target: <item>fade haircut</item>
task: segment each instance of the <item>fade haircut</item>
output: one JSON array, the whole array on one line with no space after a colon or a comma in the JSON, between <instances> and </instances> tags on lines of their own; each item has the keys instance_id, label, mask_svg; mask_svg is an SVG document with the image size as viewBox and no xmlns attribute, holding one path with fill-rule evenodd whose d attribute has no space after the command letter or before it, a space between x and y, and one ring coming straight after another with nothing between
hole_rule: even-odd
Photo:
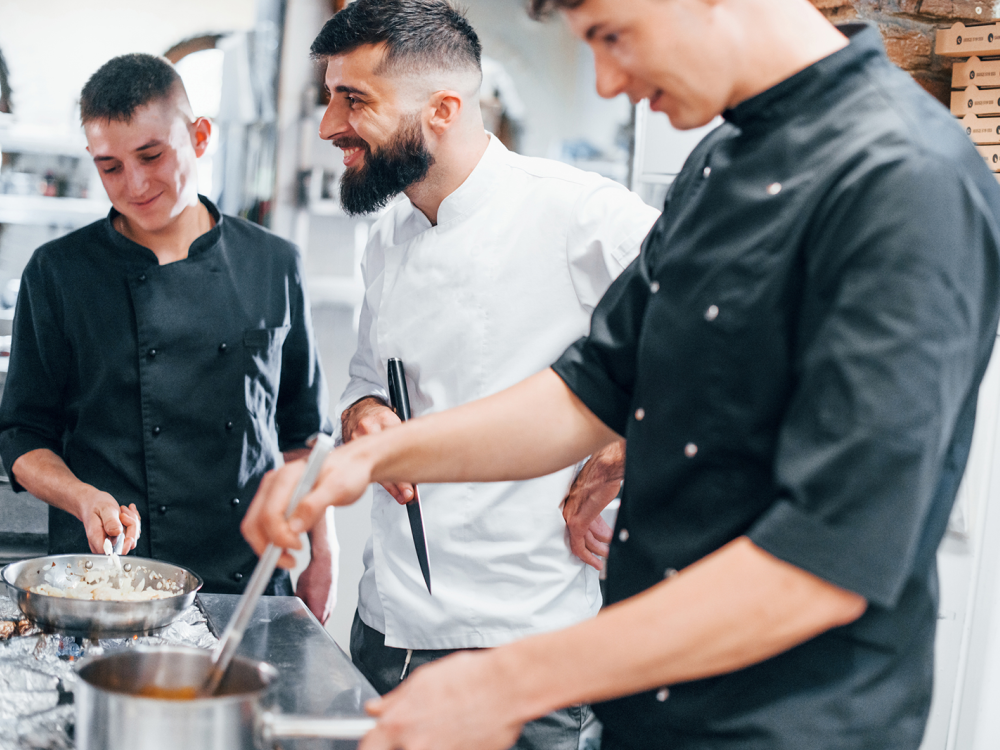
<instances>
[{"instance_id":1,"label":"fade haircut","mask_svg":"<svg viewBox=\"0 0 1000 750\"><path fill-rule=\"evenodd\" d=\"M170 62L163 58L147 54L127 54L112 59L99 68L91 77L82 90L80 106L82 124L97 120L130 122L136 110L152 102L170 97L177 85L183 86L180 77Z\"/></svg>"},{"instance_id":2,"label":"fade haircut","mask_svg":"<svg viewBox=\"0 0 1000 750\"><path fill-rule=\"evenodd\" d=\"M357 0L330 18L312 44L311 51L314 58L323 59L348 53L361 46L385 44L386 54L375 73L389 75L438 70L469 70L481 74L481 45L475 31L462 13L445 0Z\"/></svg>"},{"instance_id":3,"label":"fade haircut","mask_svg":"<svg viewBox=\"0 0 1000 750\"><path fill-rule=\"evenodd\" d=\"M559 9L571 9L580 6L585 0L529 0L529 6L528 11L530 16L536 20L547 16Z\"/></svg>"}]
</instances>

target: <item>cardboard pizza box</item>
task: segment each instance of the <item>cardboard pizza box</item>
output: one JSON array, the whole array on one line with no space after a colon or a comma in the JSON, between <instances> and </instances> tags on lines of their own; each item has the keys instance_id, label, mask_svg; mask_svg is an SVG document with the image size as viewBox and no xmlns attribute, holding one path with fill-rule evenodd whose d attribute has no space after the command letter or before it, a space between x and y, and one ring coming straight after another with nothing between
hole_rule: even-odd
<instances>
[{"instance_id":1,"label":"cardboard pizza box","mask_svg":"<svg viewBox=\"0 0 1000 750\"><path fill-rule=\"evenodd\" d=\"M951 92L951 113L958 117L963 117L968 114L985 115L1000 115L1000 91L993 89L981 90L975 86L971 86L963 90Z\"/></svg>"},{"instance_id":2,"label":"cardboard pizza box","mask_svg":"<svg viewBox=\"0 0 1000 750\"><path fill-rule=\"evenodd\" d=\"M1000 144L1000 116L994 117L979 117L971 113L962 118L961 122L971 140L978 145L987 145Z\"/></svg>"},{"instance_id":3,"label":"cardboard pizza box","mask_svg":"<svg viewBox=\"0 0 1000 750\"><path fill-rule=\"evenodd\" d=\"M956 61L953 66L952 88L963 89L970 85L974 85L981 89L995 87L1000 87L1000 59L982 59L976 55L965 61Z\"/></svg>"},{"instance_id":4,"label":"cardboard pizza box","mask_svg":"<svg viewBox=\"0 0 1000 750\"><path fill-rule=\"evenodd\" d=\"M975 55L988 54L1000 55L1000 26L994 23L990 24L967 26L959 22L947 29L939 29L936 33L935 51L938 55L953 57L967 57Z\"/></svg>"}]
</instances>

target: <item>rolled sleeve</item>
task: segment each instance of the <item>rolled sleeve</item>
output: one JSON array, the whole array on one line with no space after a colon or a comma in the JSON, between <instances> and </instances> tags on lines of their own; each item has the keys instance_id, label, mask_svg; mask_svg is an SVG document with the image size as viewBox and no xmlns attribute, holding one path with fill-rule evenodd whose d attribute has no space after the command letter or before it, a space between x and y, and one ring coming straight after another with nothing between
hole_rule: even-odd
<instances>
[{"instance_id":1,"label":"rolled sleeve","mask_svg":"<svg viewBox=\"0 0 1000 750\"><path fill-rule=\"evenodd\" d=\"M962 415L974 411L981 358L981 331L991 323L981 317L992 306L982 301L995 294L996 234L976 187L949 166L913 159L873 174L868 185L831 198L823 220L815 228L817 253L810 256L799 344L801 352L796 386L780 432L775 467L778 499L753 525L747 536L767 552L882 606L894 606L914 568L914 561L928 531L928 517L954 487L945 467L956 459L948 452ZM880 219L859 225L844 218L873 211L877 205ZM981 248L975 256L954 249Z\"/></svg>"}]
</instances>

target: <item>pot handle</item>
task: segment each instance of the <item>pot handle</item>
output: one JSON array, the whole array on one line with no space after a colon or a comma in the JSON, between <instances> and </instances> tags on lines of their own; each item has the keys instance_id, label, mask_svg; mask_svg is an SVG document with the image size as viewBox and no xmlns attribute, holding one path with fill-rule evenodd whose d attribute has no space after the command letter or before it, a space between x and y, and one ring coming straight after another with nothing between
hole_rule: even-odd
<instances>
[{"instance_id":1,"label":"pot handle","mask_svg":"<svg viewBox=\"0 0 1000 750\"><path fill-rule=\"evenodd\" d=\"M261 735L265 747L271 747L276 739L317 738L348 740L359 740L376 725L376 719L365 717L332 717L322 718L292 715L284 715L267 712L261 718Z\"/></svg>"}]
</instances>

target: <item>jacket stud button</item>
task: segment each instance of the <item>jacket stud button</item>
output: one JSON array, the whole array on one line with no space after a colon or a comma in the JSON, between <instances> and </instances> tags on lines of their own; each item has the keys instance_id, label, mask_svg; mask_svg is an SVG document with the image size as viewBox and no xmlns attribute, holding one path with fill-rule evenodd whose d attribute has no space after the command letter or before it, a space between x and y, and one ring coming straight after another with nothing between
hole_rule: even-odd
<instances>
[{"instance_id":1,"label":"jacket stud button","mask_svg":"<svg viewBox=\"0 0 1000 750\"><path fill-rule=\"evenodd\" d=\"M162 515L166 515L168 508L164 505L160 505L158 508L158 512Z\"/></svg>"},{"instance_id":2,"label":"jacket stud button","mask_svg":"<svg viewBox=\"0 0 1000 750\"><path fill-rule=\"evenodd\" d=\"M714 305L709 306L705 312L704 316L707 321L713 321L717 318L719 314L719 310L718 306Z\"/></svg>"},{"instance_id":3,"label":"jacket stud button","mask_svg":"<svg viewBox=\"0 0 1000 750\"><path fill-rule=\"evenodd\" d=\"M660 702L665 702L669 696L670 692L669 689L664 687L657 691L656 696L656 700Z\"/></svg>"},{"instance_id":4,"label":"jacket stud button","mask_svg":"<svg viewBox=\"0 0 1000 750\"><path fill-rule=\"evenodd\" d=\"M705 166L702 173L703 174L703 178L707 178L710 176L711 172L711 167L709 166Z\"/></svg>"},{"instance_id":5,"label":"jacket stud button","mask_svg":"<svg viewBox=\"0 0 1000 750\"><path fill-rule=\"evenodd\" d=\"M230 432L233 428L233 426L234 426L232 421L227 421L225 424L225 429Z\"/></svg>"},{"instance_id":6,"label":"jacket stud button","mask_svg":"<svg viewBox=\"0 0 1000 750\"><path fill-rule=\"evenodd\" d=\"M153 348L148 351L149 357L154 358L156 357L158 353L157 349Z\"/></svg>"},{"instance_id":7,"label":"jacket stud button","mask_svg":"<svg viewBox=\"0 0 1000 750\"><path fill-rule=\"evenodd\" d=\"M772 196L774 196L780 193L782 189L782 185L778 181L770 184L767 188L767 193Z\"/></svg>"},{"instance_id":8,"label":"jacket stud button","mask_svg":"<svg viewBox=\"0 0 1000 750\"><path fill-rule=\"evenodd\" d=\"M147 278L146 274L142 273L144 274L139 275L138 280L140 282L144 282L148 279Z\"/></svg>"},{"instance_id":9,"label":"jacket stud button","mask_svg":"<svg viewBox=\"0 0 1000 750\"><path fill-rule=\"evenodd\" d=\"M154 436L158 436L161 432L162 431L160 426L154 426L151 431Z\"/></svg>"},{"instance_id":10,"label":"jacket stud button","mask_svg":"<svg viewBox=\"0 0 1000 750\"><path fill-rule=\"evenodd\" d=\"M677 570L673 568L667 568L664 573L664 578L667 579L674 577L678 574Z\"/></svg>"},{"instance_id":11,"label":"jacket stud button","mask_svg":"<svg viewBox=\"0 0 1000 750\"><path fill-rule=\"evenodd\" d=\"M693 458L697 454L698 450L698 446L693 443L689 443L684 447L684 452L685 456L689 458Z\"/></svg>"},{"instance_id":12,"label":"jacket stud button","mask_svg":"<svg viewBox=\"0 0 1000 750\"><path fill-rule=\"evenodd\" d=\"M629 534L628 530L623 528L619 531L618 537L621 542L625 542L629 539Z\"/></svg>"},{"instance_id":13,"label":"jacket stud button","mask_svg":"<svg viewBox=\"0 0 1000 750\"><path fill-rule=\"evenodd\" d=\"M219 345L218 350L221 354L226 352L228 348L227 344L224 342Z\"/></svg>"},{"instance_id":14,"label":"jacket stud button","mask_svg":"<svg viewBox=\"0 0 1000 750\"><path fill-rule=\"evenodd\" d=\"M641 421L645 418L645 413L644 409L640 407L636 410L634 414L636 421Z\"/></svg>"},{"instance_id":15,"label":"jacket stud button","mask_svg":"<svg viewBox=\"0 0 1000 750\"><path fill-rule=\"evenodd\" d=\"M233 498L231 501L231 506L236 507L240 505L240 499L238 498Z\"/></svg>"},{"instance_id":16,"label":"jacket stud button","mask_svg":"<svg viewBox=\"0 0 1000 750\"><path fill-rule=\"evenodd\" d=\"M654 280L650 284L650 292L655 294L659 291L660 287L659 282Z\"/></svg>"},{"instance_id":17,"label":"jacket stud button","mask_svg":"<svg viewBox=\"0 0 1000 750\"><path fill-rule=\"evenodd\" d=\"M243 579L243 574L240 572L235 572L232 577L233 577L234 581L239 582Z\"/></svg>"}]
</instances>

